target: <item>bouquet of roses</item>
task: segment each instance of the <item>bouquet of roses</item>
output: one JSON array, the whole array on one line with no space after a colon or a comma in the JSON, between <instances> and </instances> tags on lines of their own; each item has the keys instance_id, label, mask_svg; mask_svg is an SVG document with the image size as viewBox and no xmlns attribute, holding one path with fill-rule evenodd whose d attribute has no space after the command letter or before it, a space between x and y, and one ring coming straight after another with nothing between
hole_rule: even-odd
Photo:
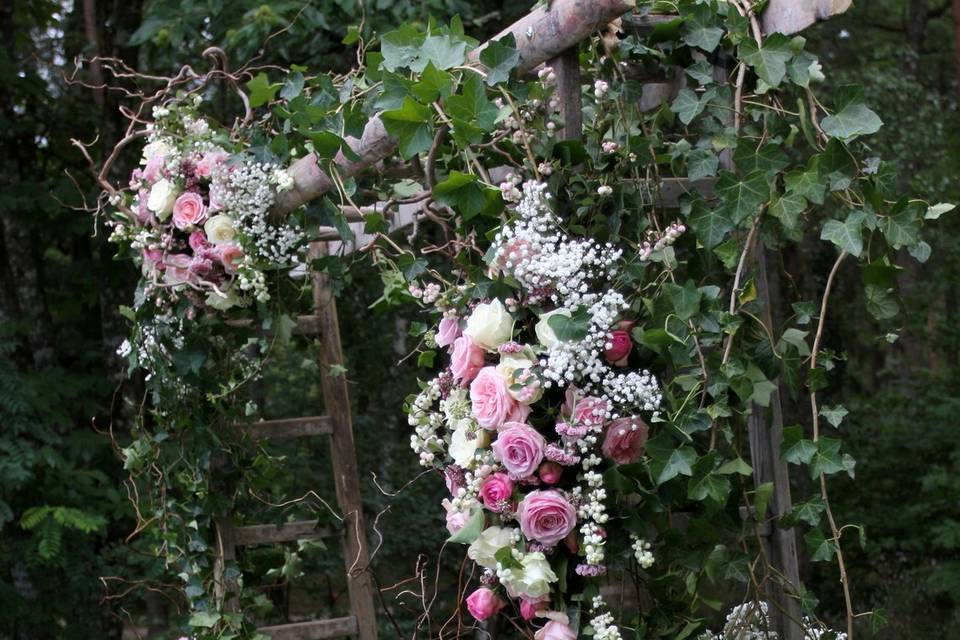
<instances>
[{"instance_id":1,"label":"bouquet of roses","mask_svg":"<svg viewBox=\"0 0 960 640\"><path fill-rule=\"evenodd\" d=\"M553 211L544 183L526 182L514 210L515 218L499 230L486 256L491 276L510 287L510 297L477 299L469 287L455 287L428 297L442 315L432 340L449 351L449 365L408 403L409 422L415 429L410 442L424 466L441 468L452 496L443 504L452 541L469 544L468 556L483 568L482 585L467 598L467 607L479 621L498 613L512 598L524 619L543 619L537 639L556 640L576 637L559 587L568 568L586 579L604 575L608 514L603 472L610 466L638 461L648 436L648 420L656 419L661 400L657 380L647 371L631 370L630 305L616 285L626 258L616 246L567 235ZM621 637L599 594L586 605L593 613L589 623L597 639ZM634 538L632 546L640 566L648 567L653 561L649 543ZM684 229L677 225L666 232L660 244L670 243Z\"/></svg>"}]
</instances>

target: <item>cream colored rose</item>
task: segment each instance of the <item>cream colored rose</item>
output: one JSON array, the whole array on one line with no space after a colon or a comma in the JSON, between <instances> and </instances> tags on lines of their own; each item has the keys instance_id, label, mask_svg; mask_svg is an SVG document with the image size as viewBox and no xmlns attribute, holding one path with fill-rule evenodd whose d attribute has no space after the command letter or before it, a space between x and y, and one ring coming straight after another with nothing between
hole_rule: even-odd
<instances>
[{"instance_id":1,"label":"cream colored rose","mask_svg":"<svg viewBox=\"0 0 960 640\"><path fill-rule=\"evenodd\" d=\"M463 333L472 339L473 343L488 351L494 351L502 344L510 340L513 326L513 318L497 298L490 302L478 305L468 319Z\"/></svg>"},{"instance_id":2,"label":"cream colored rose","mask_svg":"<svg viewBox=\"0 0 960 640\"><path fill-rule=\"evenodd\" d=\"M528 357L524 352L513 354L501 354L500 362L497 367L497 372L501 374L509 385L513 382L516 374L532 368L536 362L533 359Z\"/></svg>"},{"instance_id":3,"label":"cream colored rose","mask_svg":"<svg viewBox=\"0 0 960 640\"><path fill-rule=\"evenodd\" d=\"M239 304L241 300L231 288L221 294L216 291L211 291L207 296L205 301L208 306L221 311L225 311Z\"/></svg>"},{"instance_id":4,"label":"cream colored rose","mask_svg":"<svg viewBox=\"0 0 960 640\"><path fill-rule=\"evenodd\" d=\"M513 528L490 527L483 531L480 535L469 547L467 551L468 557L478 564L486 568L496 569L497 563L495 555L501 548L513 546L516 536L517 530Z\"/></svg>"},{"instance_id":5,"label":"cream colored rose","mask_svg":"<svg viewBox=\"0 0 960 640\"><path fill-rule=\"evenodd\" d=\"M531 552L525 554L521 560L523 571L513 571L513 579L506 585L509 590L518 595L522 595L535 599L550 593L550 584L557 581L557 577L542 552Z\"/></svg>"},{"instance_id":6,"label":"cream colored rose","mask_svg":"<svg viewBox=\"0 0 960 640\"><path fill-rule=\"evenodd\" d=\"M146 164L153 158L159 156L168 156L176 150L164 140L156 140L144 146L141 160L141 164Z\"/></svg>"},{"instance_id":7,"label":"cream colored rose","mask_svg":"<svg viewBox=\"0 0 960 640\"><path fill-rule=\"evenodd\" d=\"M528 346L522 352L511 354L501 354L501 359L496 371L505 378L508 392L513 399L523 404L531 404L539 400L543 392L538 378L530 372L537 363Z\"/></svg>"},{"instance_id":8,"label":"cream colored rose","mask_svg":"<svg viewBox=\"0 0 960 640\"><path fill-rule=\"evenodd\" d=\"M173 209L178 193L176 185L167 179L160 179L152 187L149 194L147 204L148 209L156 214L160 220L164 220L169 216Z\"/></svg>"},{"instance_id":9,"label":"cream colored rose","mask_svg":"<svg viewBox=\"0 0 960 640\"><path fill-rule=\"evenodd\" d=\"M551 347L559 341L554 330L549 324L549 318L556 316L562 316L570 318L571 314L569 310L561 308L541 315L539 320L535 327L535 331L537 338L541 345L547 348Z\"/></svg>"},{"instance_id":10,"label":"cream colored rose","mask_svg":"<svg viewBox=\"0 0 960 640\"><path fill-rule=\"evenodd\" d=\"M223 213L209 218L204 225L204 231L209 242L215 245L223 244L233 241L236 235L233 219Z\"/></svg>"}]
</instances>

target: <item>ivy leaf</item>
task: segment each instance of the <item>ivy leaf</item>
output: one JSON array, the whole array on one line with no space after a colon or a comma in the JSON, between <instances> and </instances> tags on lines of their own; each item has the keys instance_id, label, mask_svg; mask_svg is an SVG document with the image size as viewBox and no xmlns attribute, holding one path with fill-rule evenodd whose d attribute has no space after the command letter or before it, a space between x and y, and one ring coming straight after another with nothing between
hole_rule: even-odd
<instances>
[{"instance_id":1,"label":"ivy leaf","mask_svg":"<svg viewBox=\"0 0 960 640\"><path fill-rule=\"evenodd\" d=\"M741 59L748 65L753 68L759 78L772 88L777 88L786 74L786 62L793 57L790 41L786 36L777 33L772 35L764 41L762 46L758 46L754 40L748 38L741 42L739 49Z\"/></svg>"},{"instance_id":2,"label":"ivy leaf","mask_svg":"<svg viewBox=\"0 0 960 640\"><path fill-rule=\"evenodd\" d=\"M847 142L852 140L859 136L875 133L882 127L883 123L876 113L866 106L862 98L862 92L859 87L851 86L838 88L837 108L833 113L822 120L821 127L828 136Z\"/></svg>"},{"instance_id":3,"label":"ivy leaf","mask_svg":"<svg viewBox=\"0 0 960 640\"><path fill-rule=\"evenodd\" d=\"M724 34L724 30L715 24L715 15L708 4L702 4L694 7L691 13L684 16L686 29L682 38L685 43L693 47L697 47L709 53L717 48Z\"/></svg>"},{"instance_id":4,"label":"ivy leaf","mask_svg":"<svg viewBox=\"0 0 960 640\"><path fill-rule=\"evenodd\" d=\"M564 342L578 341L583 339L588 334L590 325L590 318L588 309L585 307L580 307L570 316L565 315L558 313L553 315L548 318L548 324L554 331L559 341Z\"/></svg>"},{"instance_id":5,"label":"ivy leaf","mask_svg":"<svg viewBox=\"0 0 960 640\"><path fill-rule=\"evenodd\" d=\"M787 344L791 345L796 349L798 354L804 357L810 355L810 349L806 341L806 337L809 332L804 331L794 328L789 328L784 331L777 351L782 353L786 350L781 347Z\"/></svg>"},{"instance_id":6,"label":"ivy leaf","mask_svg":"<svg viewBox=\"0 0 960 640\"><path fill-rule=\"evenodd\" d=\"M919 239L919 222L912 206L906 206L899 211L883 218L880 228L888 243L895 249L899 249L905 246L913 246Z\"/></svg>"},{"instance_id":7,"label":"ivy leaf","mask_svg":"<svg viewBox=\"0 0 960 640\"><path fill-rule=\"evenodd\" d=\"M800 169L787 173L784 178L787 194L801 196L816 204L823 204L826 190L826 186L821 179L819 169L819 163L815 162L804 169Z\"/></svg>"},{"instance_id":8,"label":"ivy leaf","mask_svg":"<svg viewBox=\"0 0 960 640\"><path fill-rule=\"evenodd\" d=\"M699 310L701 301L702 293L696 286L692 280L687 280L683 287L670 283L665 283L662 288L671 302L675 313L680 319L684 321L688 320L696 314Z\"/></svg>"},{"instance_id":9,"label":"ivy leaf","mask_svg":"<svg viewBox=\"0 0 960 640\"><path fill-rule=\"evenodd\" d=\"M410 90L417 99L424 103L431 103L435 101L439 98L446 98L451 95L453 88L453 82L451 74L445 71L438 69L430 62L423 71L418 82L414 84Z\"/></svg>"},{"instance_id":10,"label":"ivy leaf","mask_svg":"<svg viewBox=\"0 0 960 640\"><path fill-rule=\"evenodd\" d=\"M411 25L404 24L398 29L384 34L381 38L381 52L383 56L382 67L386 70L392 72L401 67L409 67L417 61L419 57L424 38L422 34Z\"/></svg>"},{"instance_id":11,"label":"ivy leaf","mask_svg":"<svg viewBox=\"0 0 960 640\"><path fill-rule=\"evenodd\" d=\"M816 442L817 450L810 461L810 478L815 480L822 475L831 475L845 470L852 478L855 463L849 455L840 454L841 440L832 438L821 438Z\"/></svg>"},{"instance_id":12,"label":"ivy leaf","mask_svg":"<svg viewBox=\"0 0 960 640\"><path fill-rule=\"evenodd\" d=\"M801 521L815 527L820 523L822 515L825 510L825 504L820 496L815 496L804 502L795 505L789 514L785 515L782 520L783 526L792 526Z\"/></svg>"},{"instance_id":13,"label":"ivy leaf","mask_svg":"<svg viewBox=\"0 0 960 640\"><path fill-rule=\"evenodd\" d=\"M286 101L290 101L301 95L304 85L304 77L302 73L297 71L288 76L280 92L280 97Z\"/></svg>"},{"instance_id":14,"label":"ivy leaf","mask_svg":"<svg viewBox=\"0 0 960 640\"><path fill-rule=\"evenodd\" d=\"M221 615L216 612L211 612L199 611L192 614L189 620L189 625L193 627L206 628L212 628L220 621Z\"/></svg>"},{"instance_id":15,"label":"ivy leaf","mask_svg":"<svg viewBox=\"0 0 960 640\"><path fill-rule=\"evenodd\" d=\"M697 459L696 451L692 447L685 446L675 449L673 439L664 432L648 441L646 449L650 457L649 468L658 486L680 475L693 476L693 466Z\"/></svg>"},{"instance_id":16,"label":"ivy leaf","mask_svg":"<svg viewBox=\"0 0 960 640\"><path fill-rule=\"evenodd\" d=\"M932 249L928 243L924 241L920 241L908 248L908 252L918 261L922 263L926 262L931 255Z\"/></svg>"},{"instance_id":17,"label":"ivy leaf","mask_svg":"<svg viewBox=\"0 0 960 640\"><path fill-rule=\"evenodd\" d=\"M400 152L404 159L409 159L418 153L429 150L432 144L433 135L432 110L409 97L403 99L402 106L398 109L382 112L381 117L388 132L397 139Z\"/></svg>"},{"instance_id":18,"label":"ivy leaf","mask_svg":"<svg viewBox=\"0 0 960 640\"><path fill-rule=\"evenodd\" d=\"M426 37L418 53L418 58L409 65L410 70L418 73L424 70L430 62L438 69L445 70L462 64L466 58L466 49L467 45L465 41L455 39L448 35L430 36Z\"/></svg>"},{"instance_id":19,"label":"ivy leaf","mask_svg":"<svg viewBox=\"0 0 960 640\"><path fill-rule=\"evenodd\" d=\"M845 221L829 220L825 223L821 233L820 238L831 242L841 249L858 258L863 249L862 230L864 221L866 217L862 211L855 211L849 215Z\"/></svg>"},{"instance_id":20,"label":"ivy leaf","mask_svg":"<svg viewBox=\"0 0 960 640\"><path fill-rule=\"evenodd\" d=\"M808 88L811 82L820 82L825 79L819 62L815 56L808 52L802 52L791 59L787 66L787 72L790 79L793 83L804 88Z\"/></svg>"},{"instance_id":21,"label":"ivy leaf","mask_svg":"<svg viewBox=\"0 0 960 640\"><path fill-rule=\"evenodd\" d=\"M694 91L688 88L683 88L677 95L670 107L673 112L677 114L679 118L684 125L689 125L695 118L701 114L708 104L716 95L716 90L712 88L698 96Z\"/></svg>"},{"instance_id":22,"label":"ivy leaf","mask_svg":"<svg viewBox=\"0 0 960 640\"><path fill-rule=\"evenodd\" d=\"M483 509L474 509L469 519L465 525L448 539L449 542L464 544L472 544L480 535L484 528L485 518Z\"/></svg>"},{"instance_id":23,"label":"ivy leaf","mask_svg":"<svg viewBox=\"0 0 960 640\"><path fill-rule=\"evenodd\" d=\"M475 175L452 170L446 180L437 184L432 191L435 199L456 209L463 215L464 219L470 219L488 208L492 199L499 199L499 191L485 187L479 183Z\"/></svg>"},{"instance_id":24,"label":"ivy leaf","mask_svg":"<svg viewBox=\"0 0 960 640\"><path fill-rule=\"evenodd\" d=\"M734 161L741 173L746 174L756 171L761 171L769 176L777 173L790 163L784 151L777 144L767 144L756 150L750 139L742 138L739 142L734 153Z\"/></svg>"},{"instance_id":25,"label":"ivy leaf","mask_svg":"<svg viewBox=\"0 0 960 640\"><path fill-rule=\"evenodd\" d=\"M282 85L279 83L270 83L266 72L260 72L252 79L245 84L249 92L249 99L251 108L255 108L263 105L273 100L280 89Z\"/></svg>"},{"instance_id":26,"label":"ivy leaf","mask_svg":"<svg viewBox=\"0 0 960 640\"><path fill-rule=\"evenodd\" d=\"M929 207L924 215L924 218L930 220L935 220L956 208L956 204L946 203L939 203Z\"/></svg>"},{"instance_id":27,"label":"ivy leaf","mask_svg":"<svg viewBox=\"0 0 960 640\"><path fill-rule=\"evenodd\" d=\"M755 496L754 504L755 510L755 516L760 520L766 520L767 516L768 506L773 495L775 487L774 482L767 482L758 486L754 492Z\"/></svg>"},{"instance_id":28,"label":"ivy leaf","mask_svg":"<svg viewBox=\"0 0 960 640\"><path fill-rule=\"evenodd\" d=\"M783 429L783 440L781 444L780 451L781 458L788 463L797 464L809 464L813 457L817 451L817 444L804 438L803 426L790 426Z\"/></svg>"},{"instance_id":29,"label":"ivy leaf","mask_svg":"<svg viewBox=\"0 0 960 640\"><path fill-rule=\"evenodd\" d=\"M762 204L768 201L770 197L770 183L763 171L755 171L744 176L742 180L731 172L722 171L714 191L720 196L724 208L729 214L730 218L735 225L745 220L756 216Z\"/></svg>"},{"instance_id":30,"label":"ivy leaf","mask_svg":"<svg viewBox=\"0 0 960 640\"><path fill-rule=\"evenodd\" d=\"M717 473L726 475L735 474L739 474L745 476L750 476L753 471L752 467L741 458L737 456L737 458L729 461L720 466L717 470Z\"/></svg>"},{"instance_id":31,"label":"ivy leaf","mask_svg":"<svg viewBox=\"0 0 960 640\"><path fill-rule=\"evenodd\" d=\"M730 480L727 477L711 471L698 475L690 480L688 487L688 498L699 501L710 499L716 503L723 504L726 500L730 492L731 486ZM710 462L712 465L712 457Z\"/></svg>"},{"instance_id":32,"label":"ivy leaf","mask_svg":"<svg viewBox=\"0 0 960 640\"><path fill-rule=\"evenodd\" d=\"M897 302L890 294L891 289L869 283L865 288L866 306L867 310L872 316L878 320L887 320L896 316L899 312L899 306Z\"/></svg>"},{"instance_id":33,"label":"ivy leaf","mask_svg":"<svg viewBox=\"0 0 960 640\"><path fill-rule=\"evenodd\" d=\"M787 193L775 197L771 202L769 208L770 214L779 220L784 229L789 232L797 229L800 217L807 207L807 200L801 195L789 191Z\"/></svg>"},{"instance_id":34,"label":"ivy leaf","mask_svg":"<svg viewBox=\"0 0 960 640\"><path fill-rule=\"evenodd\" d=\"M471 74L463 84L462 93L450 96L445 102L446 111L454 124L453 137L461 144L465 145L478 142L482 139L483 132L489 132L495 127L498 111L495 105L487 99L482 80L475 74Z\"/></svg>"},{"instance_id":35,"label":"ivy leaf","mask_svg":"<svg viewBox=\"0 0 960 640\"><path fill-rule=\"evenodd\" d=\"M831 561L837 550L837 544L832 540L826 538L823 532L819 529L811 529L804 537L810 556L811 561L815 562L822 561Z\"/></svg>"},{"instance_id":36,"label":"ivy leaf","mask_svg":"<svg viewBox=\"0 0 960 640\"><path fill-rule=\"evenodd\" d=\"M500 39L492 41L482 50L479 56L480 62L486 66L487 70L486 84L491 86L508 81L510 73L519 63L520 57L513 34L511 33Z\"/></svg>"},{"instance_id":37,"label":"ivy leaf","mask_svg":"<svg viewBox=\"0 0 960 640\"><path fill-rule=\"evenodd\" d=\"M841 405L838 405L834 407L826 406L826 405L820 408L819 414L823 417L835 428L839 427L843 420L849 413L847 409Z\"/></svg>"},{"instance_id":38,"label":"ivy leaf","mask_svg":"<svg viewBox=\"0 0 960 640\"><path fill-rule=\"evenodd\" d=\"M689 220L704 248L711 249L718 245L735 226L725 211L719 208L712 208L708 206L701 200L697 200L693 205Z\"/></svg>"},{"instance_id":39,"label":"ivy leaf","mask_svg":"<svg viewBox=\"0 0 960 640\"><path fill-rule=\"evenodd\" d=\"M709 149L694 149L687 154L687 176L689 180L694 181L709 177L715 176L719 165L719 157Z\"/></svg>"},{"instance_id":40,"label":"ivy leaf","mask_svg":"<svg viewBox=\"0 0 960 640\"><path fill-rule=\"evenodd\" d=\"M706 60L700 60L685 69L686 74L701 85L701 86L713 83L714 82L713 73L713 66Z\"/></svg>"}]
</instances>

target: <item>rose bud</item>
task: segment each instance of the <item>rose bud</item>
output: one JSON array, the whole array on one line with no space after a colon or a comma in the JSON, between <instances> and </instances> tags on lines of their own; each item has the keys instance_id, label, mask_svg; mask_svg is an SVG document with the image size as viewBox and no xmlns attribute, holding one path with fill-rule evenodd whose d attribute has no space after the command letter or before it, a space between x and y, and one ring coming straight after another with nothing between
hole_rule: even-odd
<instances>
[{"instance_id":1,"label":"rose bud","mask_svg":"<svg viewBox=\"0 0 960 640\"><path fill-rule=\"evenodd\" d=\"M609 336L607 342L606 349L604 354L607 361L611 364L618 366L624 366L632 349L632 341L628 332L624 330L615 330Z\"/></svg>"},{"instance_id":2,"label":"rose bud","mask_svg":"<svg viewBox=\"0 0 960 640\"><path fill-rule=\"evenodd\" d=\"M558 483L563 473L563 467L556 462L546 461L539 466L538 472L540 478L544 483L552 485Z\"/></svg>"},{"instance_id":3,"label":"rose bud","mask_svg":"<svg viewBox=\"0 0 960 640\"><path fill-rule=\"evenodd\" d=\"M476 590L465 600L469 611L477 621L483 621L498 613L504 607L506 603L494 593L491 589L485 587L481 587Z\"/></svg>"}]
</instances>

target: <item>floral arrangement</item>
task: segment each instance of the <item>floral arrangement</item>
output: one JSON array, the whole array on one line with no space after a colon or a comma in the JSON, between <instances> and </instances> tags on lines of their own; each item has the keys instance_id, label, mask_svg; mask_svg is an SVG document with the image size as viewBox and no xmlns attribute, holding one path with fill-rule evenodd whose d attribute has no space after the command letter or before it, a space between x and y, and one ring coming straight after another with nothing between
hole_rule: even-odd
<instances>
[{"instance_id":1,"label":"floral arrangement","mask_svg":"<svg viewBox=\"0 0 960 640\"><path fill-rule=\"evenodd\" d=\"M249 152L231 153L233 147L244 148L240 141L232 141L229 134L198 114L201 99L198 95L155 108L139 166L130 174L129 189L112 194L113 216L106 222L112 229L111 240L129 248L143 273L133 312L149 306L131 339L120 346L121 356L133 353L132 364L151 371L185 345L185 322L192 322L199 313L222 313L232 308L267 302L271 298L267 275L272 271L292 269L302 264L306 238L294 220L278 224L268 218L277 193L293 186L292 178L278 165L254 159Z\"/></svg>"},{"instance_id":2,"label":"floral arrangement","mask_svg":"<svg viewBox=\"0 0 960 640\"><path fill-rule=\"evenodd\" d=\"M723 640L727 639L746 640L778 640L779 634L775 631L770 630L771 624L768 612L770 607L766 601L756 601L743 603L732 608L727 615L722 632L718 633L707 631L699 636L698 640ZM847 640L847 634L829 629L819 622L813 621L806 616L802 619L804 640Z\"/></svg>"},{"instance_id":3,"label":"floral arrangement","mask_svg":"<svg viewBox=\"0 0 960 640\"><path fill-rule=\"evenodd\" d=\"M616 287L627 258L615 245L567 235L553 211L545 184L531 181L525 183L512 220L498 231L486 256L491 275L508 284L512 295L478 299L468 287L456 287L435 296L434 306L443 314L432 340L449 351L449 365L408 404L409 422L416 429L410 443L424 465L442 470L452 497L444 502L447 526L454 541L469 544L467 555L483 568L482 583L465 601L476 620L485 620L506 606L505 598L514 599L524 620L545 619L535 638L553 640L577 637L560 590L568 568L584 579L605 575L609 514L603 476L605 467L635 463L642 455L651 422L657 421L661 398L657 380L649 371L631 369L630 302ZM588 604L592 614L589 622L596 638L610 640L622 637L598 592ZM641 569L654 563L649 542L633 538L631 547ZM671 226L671 239L683 230ZM633 259L649 259L649 251Z\"/></svg>"}]
</instances>

